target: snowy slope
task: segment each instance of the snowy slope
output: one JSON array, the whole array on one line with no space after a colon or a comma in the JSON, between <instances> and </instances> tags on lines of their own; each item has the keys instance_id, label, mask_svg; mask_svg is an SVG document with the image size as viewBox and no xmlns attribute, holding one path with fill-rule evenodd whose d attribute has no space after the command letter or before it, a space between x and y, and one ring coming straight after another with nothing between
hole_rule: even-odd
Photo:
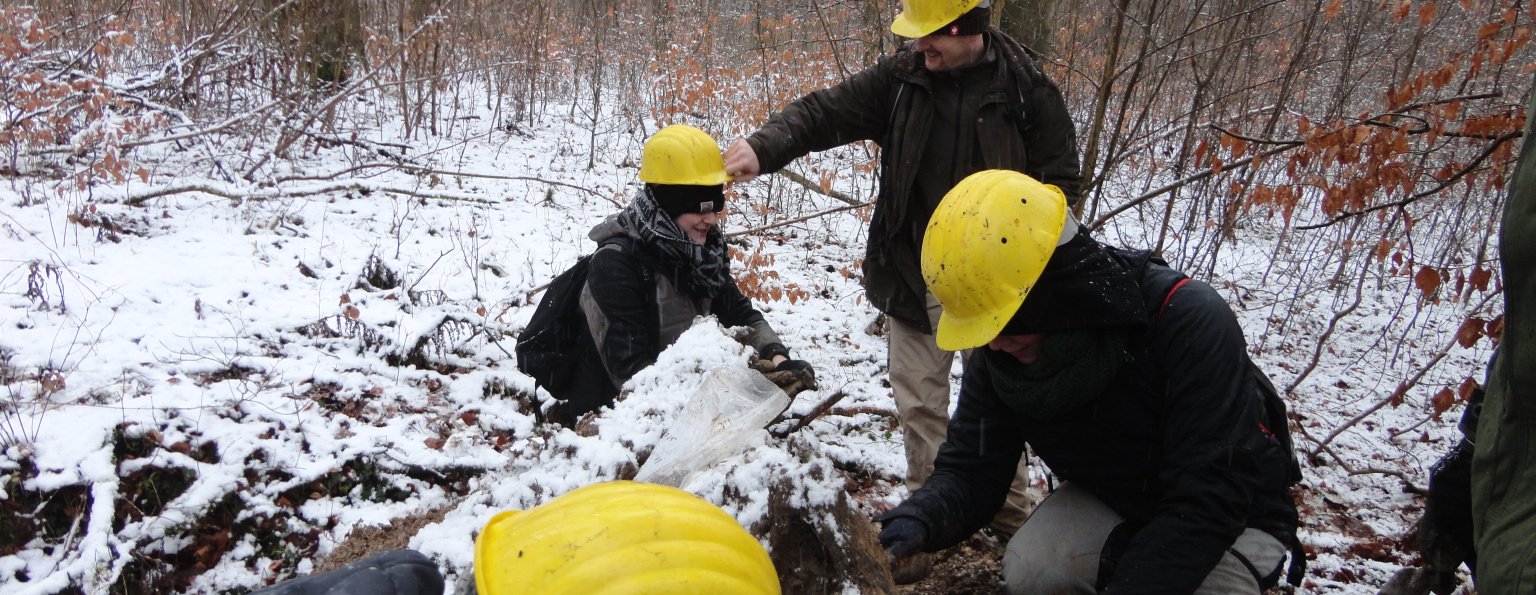
<instances>
[{"instance_id":1,"label":"snowy slope","mask_svg":"<svg viewBox=\"0 0 1536 595\"><path fill-rule=\"evenodd\" d=\"M26 205L46 181L12 179L0 189L0 347L4 380L0 502L11 519L0 527L0 591L11 593L101 592L113 585L183 573L176 583L195 593L254 587L315 567L358 530L433 514L408 540L455 578L471 565L474 531L497 510L532 506L591 482L630 476L710 368L744 362L746 353L713 321L702 322L631 384L632 395L596 420L593 436L536 424L533 382L511 365L515 335L532 312L529 293L593 247L584 234L632 193L641 132L599 134L595 167L586 169L588 129L548 119L517 134L487 129L463 139L400 139L387 129L366 131L375 141L408 145L412 164L465 176L373 168L349 190L312 194L290 183L283 192L233 188L251 198L230 200L192 191L125 207L120 198L191 181L178 154L140 155L155 166L152 178ZM871 515L904 497L902 444L884 379L885 339L869 332L876 313L863 299L856 276L865 226L858 211L846 211L734 239L733 251L756 264L736 271L781 299L757 302L795 355L816 365L823 389L801 395L789 412L802 415L837 391L846 394L832 411L786 439L760 434L745 453L693 478L683 487L725 507L749 528L762 526L767 486L788 479L807 503L828 503L846 489ZM1370 593L1410 556L1400 544L1421 503L1404 484L1424 485L1426 468L1449 446L1458 409L1431 421L1422 388L1403 405L1375 411L1328 443L1329 456L1303 460L1304 542L1317 554L1305 593ZM1459 309L1427 307L1414 319L1411 344L1382 343L1408 278L1386 278L1358 308L1294 396L1298 449L1310 451L1334 428L1370 408L1451 340ZM1238 249L1227 249L1208 279L1234 303L1260 362L1284 388L1306 367L1315 337L1324 332L1339 295L1316 294L1308 304L1281 302L1283 280L1266 276L1276 233L1263 218L1251 220ZM725 223L727 233L841 205L817 194L795 193L807 203L768 212L734 211ZM1485 345L1451 349L1423 384L1452 383L1481 367ZM309 176L345 170L358 158L343 147L316 150L290 167ZM1142 248L1148 235L1127 218L1102 234L1113 243ZM1279 316L1294 318L1286 334L1269 334ZM760 195L774 181L767 177L742 189ZM846 174L835 185L860 193Z\"/></svg>"}]
</instances>

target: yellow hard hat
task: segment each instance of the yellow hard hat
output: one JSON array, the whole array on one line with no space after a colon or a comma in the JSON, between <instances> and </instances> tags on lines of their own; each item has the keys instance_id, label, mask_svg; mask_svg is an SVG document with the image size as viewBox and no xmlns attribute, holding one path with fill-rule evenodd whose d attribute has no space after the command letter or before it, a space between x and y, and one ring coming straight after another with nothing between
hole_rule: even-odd
<instances>
[{"instance_id":1,"label":"yellow hard hat","mask_svg":"<svg viewBox=\"0 0 1536 595\"><path fill-rule=\"evenodd\" d=\"M1042 273L1060 239L1068 217L1064 193L1055 186L1043 184L1022 173L1003 170L985 170L966 177L945 195L929 220L922 246L921 267L925 283L943 307L936 333L938 347L952 351L979 347L994 339L1014 315Z\"/></svg>"},{"instance_id":2,"label":"yellow hard hat","mask_svg":"<svg viewBox=\"0 0 1536 595\"><path fill-rule=\"evenodd\" d=\"M982 0L902 0L902 12L897 15L890 26L890 30L897 35L910 38L919 38L930 34L979 5Z\"/></svg>"},{"instance_id":3,"label":"yellow hard hat","mask_svg":"<svg viewBox=\"0 0 1536 595\"><path fill-rule=\"evenodd\" d=\"M654 184L715 186L723 184L729 180L720 150L715 140L708 134L696 128L685 125L672 125L664 128L647 140L642 153L642 163L639 175L641 181Z\"/></svg>"},{"instance_id":4,"label":"yellow hard hat","mask_svg":"<svg viewBox=\"0 0 1536 595\"><path fill-rule=\"evenodd\" d=\"M613 481L582 487L528 511L504 511L491 519L476 540L474 568L478 592L483 595L721 594L780 594L776 571L762 545L725 511L685 491L666 486L626 481Z\"/></svg>"}]
</instances>

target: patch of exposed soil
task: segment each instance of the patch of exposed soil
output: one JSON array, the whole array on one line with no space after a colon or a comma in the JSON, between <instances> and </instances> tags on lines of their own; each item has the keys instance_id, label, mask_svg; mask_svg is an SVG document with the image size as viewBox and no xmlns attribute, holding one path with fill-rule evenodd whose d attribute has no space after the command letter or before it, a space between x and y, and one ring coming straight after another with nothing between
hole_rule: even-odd
<instances>
[{"instance_id":1,"label":"patch of exposed soil","mask_svg":"<svg viewBox=\"0 0 1536 595\"><path fill-rule=\"evenodd\" d=\"M442 520L453 507L444 506L421 514L396 519L387 525L360 527L353 530L315 569L316 573L335 569L357 560L386 551L406 548L411 537L415 535L425 526Z\"/></svg>"},{"instance_id":2,"label":"patch of exposed soil","mask_svg":"<svg viewBox=\"0 0 1536 595\"><path fill-rule=\"evenodd\" d=\"M1005 544L979 532L963 542L935 555L933 572L925 579L916 583L897 587L896 593L900 595L953 595L992 594L1001 592L1001 561Z\"/></svg>"}]
</instances>

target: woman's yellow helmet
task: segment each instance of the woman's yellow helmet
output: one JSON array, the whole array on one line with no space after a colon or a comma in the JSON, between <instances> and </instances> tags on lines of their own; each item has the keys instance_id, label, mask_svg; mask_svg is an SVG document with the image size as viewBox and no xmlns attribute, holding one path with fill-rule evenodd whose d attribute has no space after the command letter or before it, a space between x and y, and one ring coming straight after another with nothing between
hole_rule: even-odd
<instances>
[{"instance_id":1,"label":"woman's yellow helmet","mask_svg":"<svg viewBox=\"0 0 1536 595\"><path fill-rule=\"evenodd\" d=\"M714 138L703 131L687 125L673 125L663 128L646 141L642 153L642 161L639 177L641 181L652 184L713 186L723 184L729 180L720 150Z\"/></svg>"}]
</instances>

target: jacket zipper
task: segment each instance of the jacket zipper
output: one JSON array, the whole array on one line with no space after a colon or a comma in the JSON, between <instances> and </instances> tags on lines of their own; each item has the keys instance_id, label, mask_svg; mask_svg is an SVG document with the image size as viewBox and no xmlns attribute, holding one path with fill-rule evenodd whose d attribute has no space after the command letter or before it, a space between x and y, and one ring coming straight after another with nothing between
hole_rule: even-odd
<instances>
[{"instance_id":1,"label":"jacket zipper","mask_svg":"<svg viewBox=\"0 0 1536 595\"><path fill-rule=\"evenodd\" d=\"M957 95L955 116L956 116L955 129L955 143L952 149L951 158L951 174L950 181L951 185L959 182L960 176L959 156L963 151L960 142L963 138L963 128L966 124L963 108L964 104L965 83L961 75L956 72L956 76L952 77L956 84Z\"/></svg>"}]
</instances>

